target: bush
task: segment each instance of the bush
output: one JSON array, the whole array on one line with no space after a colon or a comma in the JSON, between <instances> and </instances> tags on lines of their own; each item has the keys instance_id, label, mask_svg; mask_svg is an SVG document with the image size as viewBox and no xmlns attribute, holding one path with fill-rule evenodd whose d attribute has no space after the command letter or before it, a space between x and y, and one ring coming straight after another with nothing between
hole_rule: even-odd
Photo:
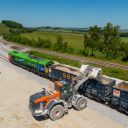
<instances>
[{"instance_id":1,"label":"bush","mask_svg":"<svg viewBox=\"0 0 128 128\"><path fill-rule=\"evenodd\" d=\"M78 52L80 55L87 56L89 55L89 51L86 49L80 49Z\"/></svg>"},{"instance_id":2,"label":"bush","mask_svg":"<svg viewBox=\"0 0 128 128\"><path fill-rule=\"evenodd\" d=\"M74 53L74 49L71 47L69 47L67 51L67 53L73 54Z\"/></svg>"},{"instance_id":3,"label":"bush","mask_svg":"<svg viewBox=\"0 0 128 128\"><path fill-rule=\"evenodd\" d=\"M32 41L26 38L22 37L19 35L15 35L11 33L12 34L5 34L4 33L3 38L9 41L16 42L22 44L31 45L32 43Z\"/></svg>"},{"instance_id":4,"label":"bush","mask_svg":"<svg viewBox=\"0 0 128 128\"><path fill-rule=\"evenodd\" d=\"M122 32L121 34L120 32L120 37L128 37L128 33L124 32Z\"/></svg>"},{"instance_id":5,"label":"bush","mask_svg":"<svg viewBox=\"0 0 128 128\"><path fill-rule=\"evenodd\" d=\"M20 30L16 29L9 29L9 32L15 35L19 35L20 34Z\"/></svg>"},{"instance_id":6,"label":"bush","mask_svg":"<svg viewBox=\"0 0 128 128\"><path fill-rule=\"evenodd\" d=\"M38 47L47 48L51 48L52 47L52 43L50 39L41 39L39 36L38 39L38 43L37 41Z\"/></svg>"},{"instance_id":7,"label":"bush","mask_svg":"<svg viewBox=\"0 0 128 128\"><path fill-rule=\"evenodd\" d=\"M128 61L128 55L127 57L123 57L122 60L123 61L125 62Z\"/></svg>"}]
</instances>

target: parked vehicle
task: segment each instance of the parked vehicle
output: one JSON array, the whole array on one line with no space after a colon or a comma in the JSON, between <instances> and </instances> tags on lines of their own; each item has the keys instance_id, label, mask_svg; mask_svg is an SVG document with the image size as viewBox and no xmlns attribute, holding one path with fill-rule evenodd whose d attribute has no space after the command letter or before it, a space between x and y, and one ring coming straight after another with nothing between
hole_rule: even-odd
<instances>
[{"instance_id":1,"label":"parked vehicle","mask_svg":"<svg viewBox=\"0 0 128 128\"><path fill-rule=\"evenodd\" d=\"M87 76L83 76L81 77L75 77L77 78L73 80L71 84L65 81L55 81L55 89L51 91L47 91L46 89L42 89L44 90L42 91L31 96L30 95L29 106L30 110L33 116L37 117L40 116L46 116L51 118L51 120L57 120L63 117L68 111L72 106L77 110L79 111L82 110L87 107L87 102L86 98L78 93L78 90L81 85L82 84L88 80L90 78ZM78 81L74 83L74 80Z\"/></svg>"}]
</instances>

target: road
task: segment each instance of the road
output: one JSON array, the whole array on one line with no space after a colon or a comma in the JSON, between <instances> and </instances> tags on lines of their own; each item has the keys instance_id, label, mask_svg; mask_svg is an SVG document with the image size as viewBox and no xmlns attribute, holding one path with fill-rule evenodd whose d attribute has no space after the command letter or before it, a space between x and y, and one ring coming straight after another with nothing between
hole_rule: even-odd
<instances>
[{"instance_id":1,"label":"road","mask_svg":"<svg viewBox=\"0 0 128 128\"><path fill-rule=\"evenodd\" d=\"M57 56L62 57L69 59L75 60L82 63L87 63L101 65L107 67L120 68L118 69L128 70L128 65L124 65L116 63L112 63L110 62L97 60L91 59L89 59L85 57L81 57L73 55L63 53L59 53L54 51L44 50L46 49L33 48L29 47L25 46L25 49L27 47L29 51L30 50L33 50L38 51L43 53ZM10 45L16 46L19 47L23 47L23 46L19 44L15 44L11 42L9 43L6 41L1 38L1 44L2 42L5 43L5 42L9 44Z\"/></svg>"}]
</instances>

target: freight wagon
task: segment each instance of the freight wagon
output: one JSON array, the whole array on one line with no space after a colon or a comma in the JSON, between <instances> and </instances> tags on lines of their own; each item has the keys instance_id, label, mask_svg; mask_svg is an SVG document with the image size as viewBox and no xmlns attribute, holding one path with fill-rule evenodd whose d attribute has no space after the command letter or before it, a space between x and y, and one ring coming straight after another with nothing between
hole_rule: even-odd
<instances>
[{"instance_id":1,"label":"freight wagon","mask_svg":"<svg viewBox=\"0 0 128 128\"><path fill-rule=\"evenodd\" d=\"M94 99L98 101L99 102L106 103L113 108L118 109L116 110L122 111L126 113L128 113L128 83L126 82L122 82L116 85L115 84L116 81L107 77L103 77L105 76L101 77L101 79L89 79L88 82L85 83L81 86L80 91L81 92L86 96L92 99Z\"/></svg>"},{"instance_id":2,"label":"freight wagon","mask_svg":"<svg viewBox=\"0 0 128 128\"><path fill-rule=\"evenodd\" d=\"M124 82L121 82L120 84L113 86L112 91L113 91L111 101L111 106L121 111L123 111L127 113L128 113L128 83Z\"/></svg>"},{"instance_id":3,"label":"freight wagon","mask_svg":"<svg viewBox=\"0 0 128 128\"><path fill-rule=\"evenodd\" d=\"M96 68L86 65L82 65L80 69L76 69L61 65L54 65L51 69L51 75L54 80L65 80L70 83L74 77L78 76L83 75L83 72L85 72L91 76L86 82L82 84L79 90L79 93L81 93L86 96L90 98L95 99L98 101L103 102L108 102L109 104L112 94L112 88L115 84L116 81L112 79L102 75L102 70L100 68Z\"/></svg>"},{"instance_id":4,"label":"freight wagon","mask_svg":"<svg viewBox=\"0 0 128 128\"><path fill-rule=\"evenodd\" d=\"M104 77L106 76L101 76L101 77L97 79L93 79L93 78L88 80L88 82L84 83L84 84L81 89L84 95L88 97L96 100L100 102L108 102L108 104L111 98L112 92L112 88L115 84L116 81L110 78Z\"/></svg>"},{"instance_id":5,"label":"freight wagon","mask_svg":"<svg viewBox=\"0 0 128 128\"><path fill-rule=\"evenodd\" d=\"M74 78L79 75L83 75L82 74L79 70L80 69L75 68L65 65L60 64L56 64L56 65L51 66L51 76L52 80L60 80L58 81L64 80L68 82L71 82L73 78Z\"/></svg>"}]
</instances>

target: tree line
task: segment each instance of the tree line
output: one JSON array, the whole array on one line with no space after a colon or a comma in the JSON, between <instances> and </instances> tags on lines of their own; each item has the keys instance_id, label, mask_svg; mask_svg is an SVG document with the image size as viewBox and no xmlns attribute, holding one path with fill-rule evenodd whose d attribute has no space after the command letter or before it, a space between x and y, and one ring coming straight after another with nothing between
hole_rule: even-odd
<instances>
[{"instance_id":1,"label":"tree line","mask_svg":"<svg viewBox=\"0 0 128 128\"><path fill-rule=\"evenodd\" d=\"M24 27L23 25L17 22L10 20L2 20L2 23L6 25L8 28L9 26L9 32L13 33L14 34L18 34L27 32L31 33L29 32L37 31L37 29L35 28Z\"/></svg>"},{"instance_id":2,"label":"tree line","mask_svg":"<svg viewBox=\"0 0 128 128\"><path fill-rule=\"evenodd\" d=\"M117 26L112 26L114 25L110 23L106 23L108 24L103 28L100 27L96 25L92 27L89 28L89 32L84 35L84 51L85 51L91 50L91 54L89 55L94 56L95 56L94 50L96 52L98 51L100 53L101 53L105 55L105 58L113 58L113 59L121 57L122 60L124 61L128 61L128 43L126 43L121 40L119 28L121 27ZM82 53L85 54L84 52Z\"/></svg>"},{"instance_id":3,"label":"tree line","mask_svg":"<svg viewBox=\"0 0 128 128\"><path fill-rule=\"evenodd\" d=\"M68 42L64 42L63 39L64 38L60 35L57 36L56 40L57 41L53 44L50 39L41 39L38 35L38 39L36 41L33 37L33 39L30 39L20 36L20 34L16 34L9 32L10 33L3 34L3 38L7 40L8 41L16 42L17 43L26 45L38 48L45 48L56 51L65 52L72 53L74 52L73 48L68 46Z\"/></svg>"},{"instance_id":4,"label":"tree line","mask_svg":"<svg viewBox=\"0 0 128 128\"><path fill-rule=\"evenodd\" d=\"M2 20L2 23L11 28L15 28L19 29L23 28L23 25L17 22L9 20Z\"/></svg>"},{"instance_id":5,"label":"tree line","mask_svg":"<svg viewBox=\"0 0 128 128\"><path fill-rule=\"evenodd\" d=\"M42 39L39 37L38 36L38 40L35 40L34 38L31 40L27 38L23 37L18 34L17 35L13 33L5 33L7 34L3 34L3 38L7 40L8 41L16 42L17 43L26 45L34 47L47 48L51 48L52 46L52 44L50 40L48 39Z\"/></svg>"}]
</instances>

